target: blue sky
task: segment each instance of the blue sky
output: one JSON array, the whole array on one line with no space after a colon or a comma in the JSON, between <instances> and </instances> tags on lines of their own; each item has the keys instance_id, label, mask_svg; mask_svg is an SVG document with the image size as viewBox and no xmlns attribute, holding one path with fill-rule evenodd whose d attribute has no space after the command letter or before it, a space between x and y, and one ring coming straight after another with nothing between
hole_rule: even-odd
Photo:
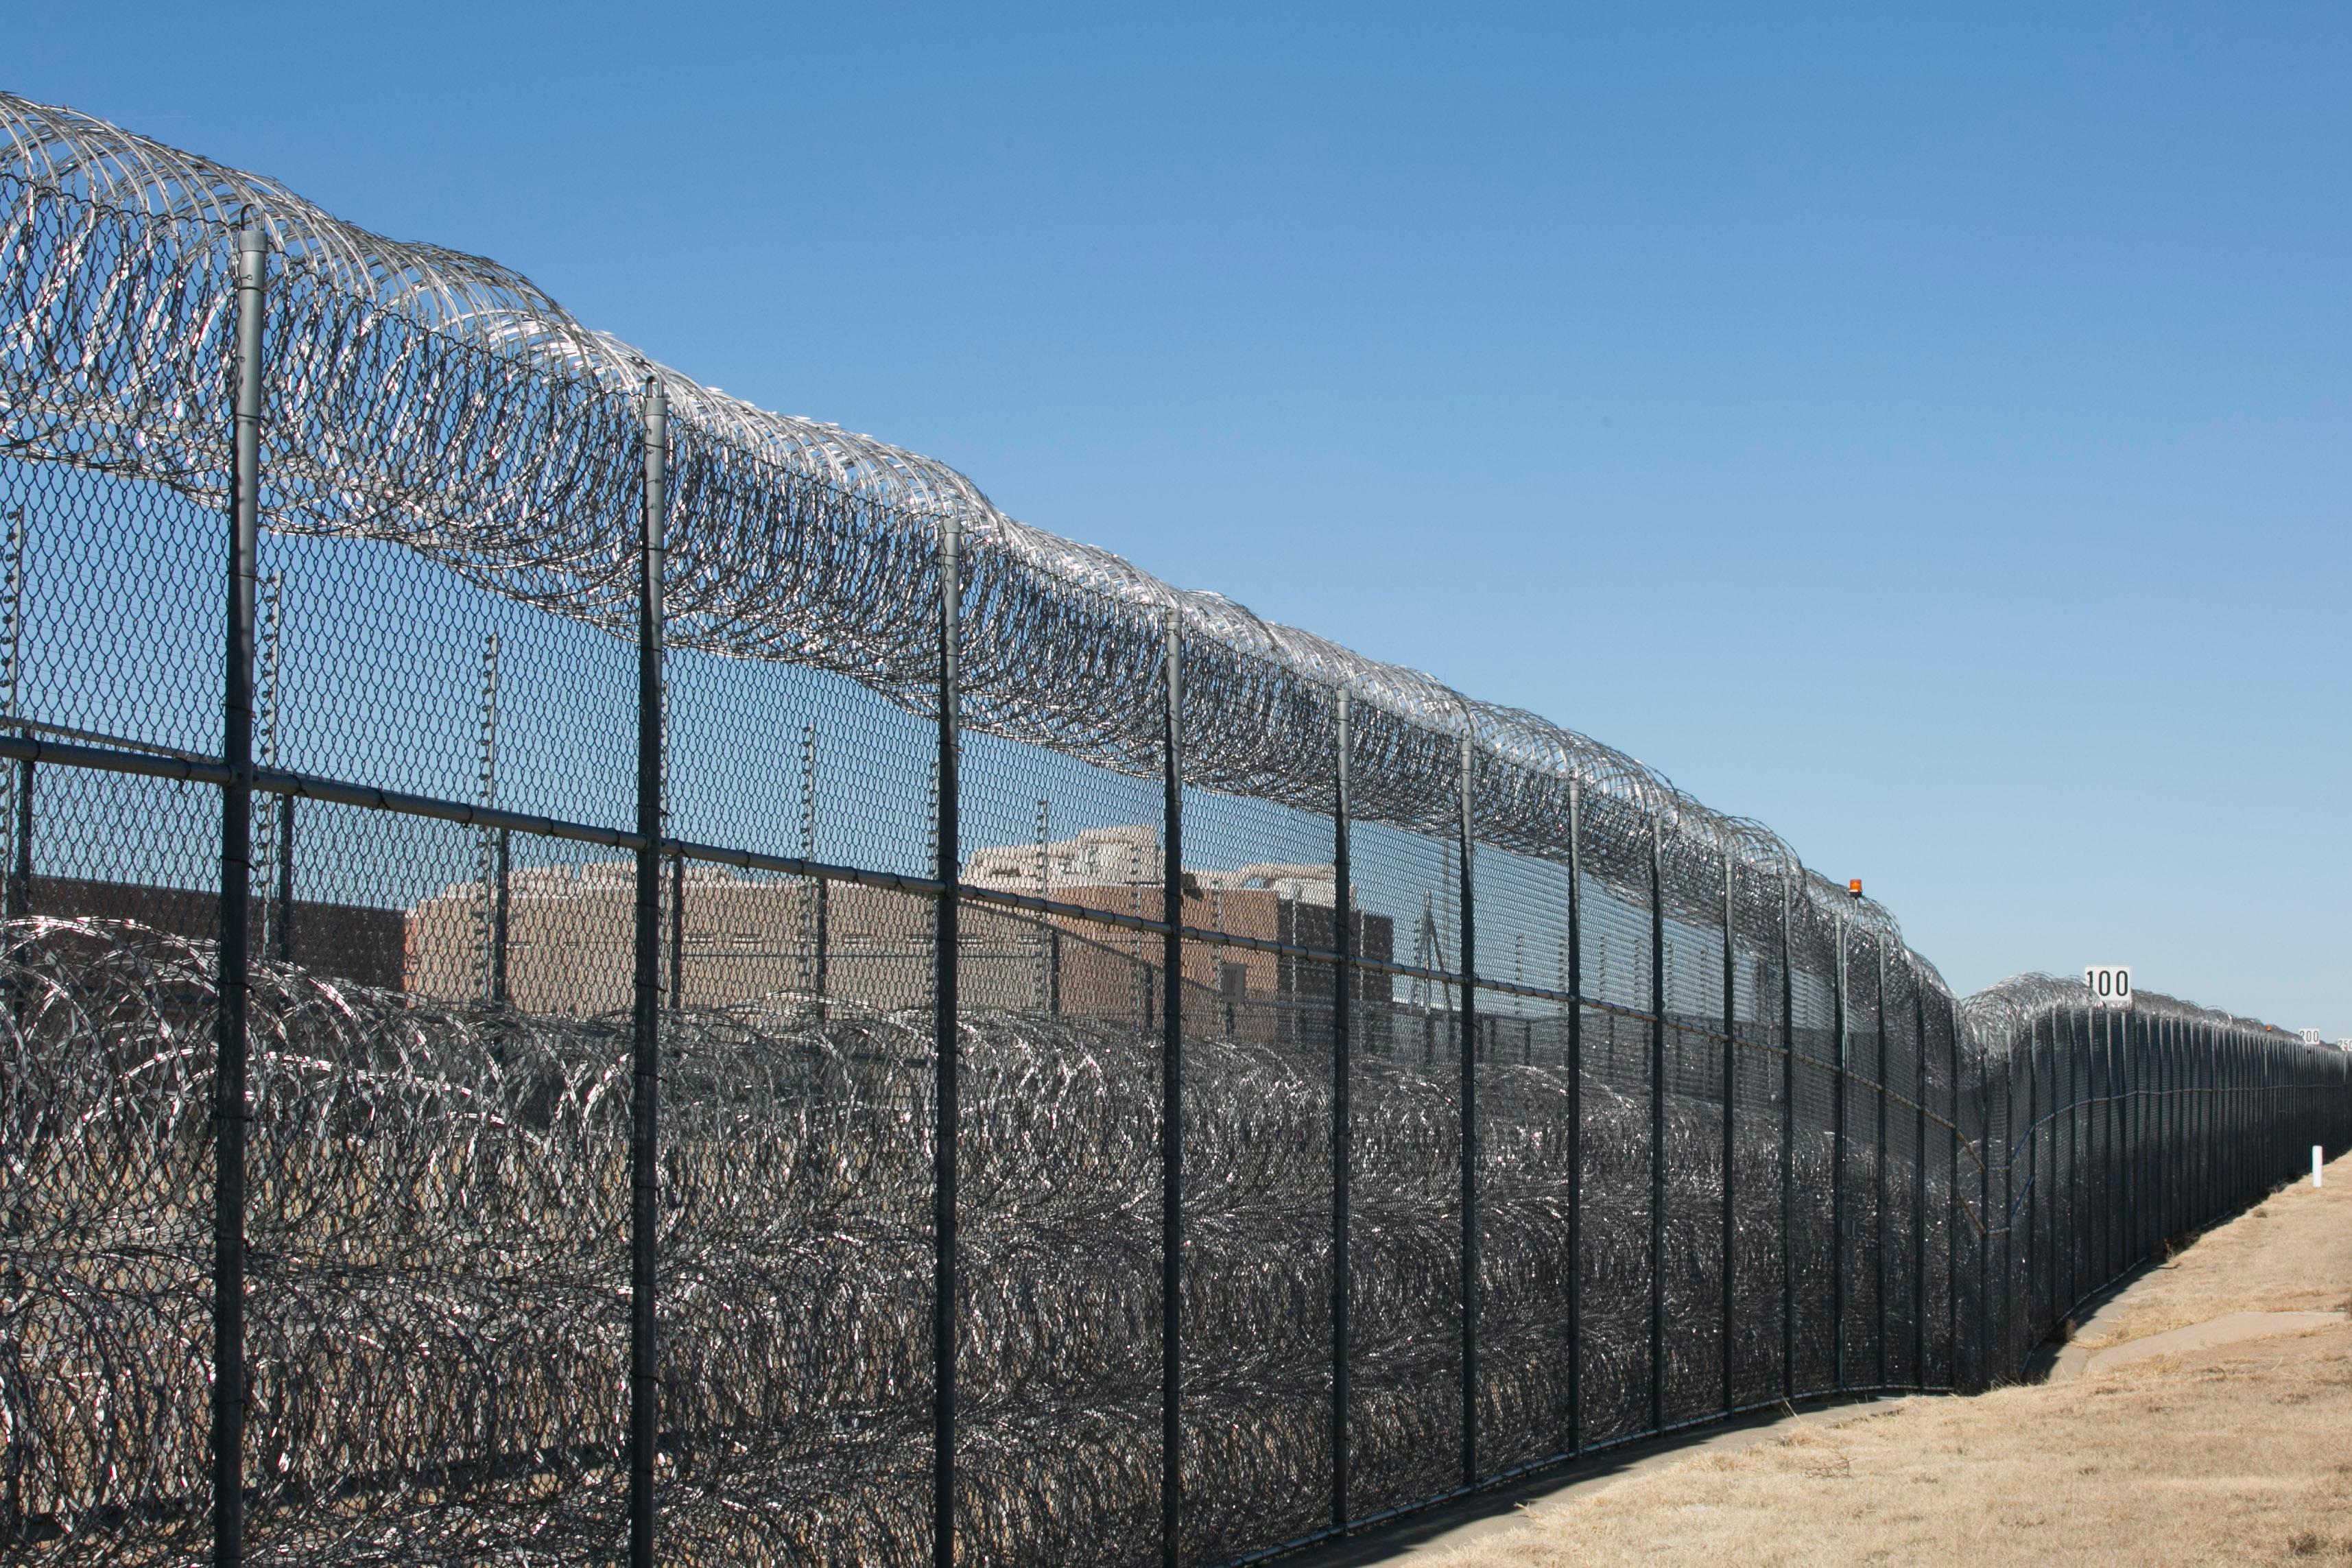
<instances>
[{"instance_id":1,"label":"blue sky","mask_svg":"<svg viewBox=\"0 0 2352 1568\"><path fill-rule=\"evenodd\" d=\"M2347 520L2352 11L2325 5L1594 8L626 6L189 7L16 8L0 47L0 85L273 174L354 222L499 257L599 325L707 382L770 406L838 421L956 463L1011 513L1632 751L1715 806L1768 821L1831 877L1860 875L1961 989L2020 970L2131 961L2144 986L2348 1035Z\"/></svg>"}]
</instances>

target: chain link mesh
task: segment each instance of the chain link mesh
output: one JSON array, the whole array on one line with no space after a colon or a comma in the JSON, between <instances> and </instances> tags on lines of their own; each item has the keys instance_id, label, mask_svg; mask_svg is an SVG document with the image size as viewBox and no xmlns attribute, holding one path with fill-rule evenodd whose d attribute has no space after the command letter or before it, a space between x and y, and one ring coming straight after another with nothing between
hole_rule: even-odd
<instances>
[{"instance_id":1,"label":"chain link mesh","mask_svg":"<svg viewBox=\"0 0 2352 1568\"><path fill-rule=\"evenodd\" d=\"M2145 994L2126 1013L2032 975L1959 1001L1879 906L1812 874L1766 828L1709 810L1622 753L1016 522L936 460L722 396L591 330L496 263L344 225L278 186L75 114L0 95L0 766L6 903L0 914L1 1554L25 1563L193 1562L209 1539L215 1021L225 984L249 986L247 1552L318 1563L619 1562L629 1533L631 1067L640 919L658 922L656 1514L664 1561L714 1563L942 1563L932 1530L937 985L952 957L959 1089L954 1552L963 1563L1131 1563L1232 1561L1648 1433L1792 1397L2002 1382L2087 1293L2346 1136L2344 1064L2253 1022ZM236 229L249 219L269 237L249 880L222 898L224 612ZM669 401L660 877L641 917L635 837L643 387ZM959 831L939 853L940 559L961 548ZM1163 1297L1164 1051L1181 1041L1176 1297ZM1177 1332L1176 1452L1163 1448L1162 1324ZM242 899L253 957L231 975L215 937ZM940 863L955 868L959 939L939 945ZM1181 670L1173 781L1164 695Z\"/></svg>"}]
</instances>

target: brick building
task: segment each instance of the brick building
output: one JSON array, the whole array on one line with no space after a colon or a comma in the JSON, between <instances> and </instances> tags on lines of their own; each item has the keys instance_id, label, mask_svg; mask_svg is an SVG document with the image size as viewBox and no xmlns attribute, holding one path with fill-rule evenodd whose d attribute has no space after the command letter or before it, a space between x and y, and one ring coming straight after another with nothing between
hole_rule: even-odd
<instances>
[{"instance_id":1,"label":"brick building","mask_svg":"<svg viewBox=\"0 0 2352 1568\"><path fill-rule=\"evenodd\" d=\"M725 867L688 863L665 877L667 980L686 1005L727 1005L760 998L845 1000L886 1010L926 1005L929 995L933 910L929 900L854 884L746 874ZM619 1012L632 1005L634 894L633 864L616 860L517 868L508 876L502 923L495 889L484 880L457 883L407 912L403 979L411 991L446 1001L488 1000L497 990L523 1010L583 1015ZM1148 1019L1160 1008L1160 937L1067 914L1042 916L968 900L960 915L960 987L964 1005ZM966 858L967 885L1047 897L1058 902L1151 919L1160 913L1160 852L1153 827L1091 828L1060 843L983 847ZM1197 939L1185 942L1182 970L1192 1028L1288 1038L1329 1005L1328 968L1309 961ZM1202 930L1329 951L1335 933L1330 866L1264 864L1185 873L1184 923ZM1392 956L1393 921L1358 911L1357 952L1381 961ZM1391 991L1384 975L1363 976L1362 1000L1384 1004Z\"/></svg>"}]
</instances>

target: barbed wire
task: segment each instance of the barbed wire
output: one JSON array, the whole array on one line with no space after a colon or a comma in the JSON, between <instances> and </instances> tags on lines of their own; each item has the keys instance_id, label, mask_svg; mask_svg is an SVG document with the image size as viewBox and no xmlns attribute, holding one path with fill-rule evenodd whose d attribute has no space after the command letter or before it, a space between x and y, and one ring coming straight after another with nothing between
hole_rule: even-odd
<instances>
[{"instance_id":1,"label":"barbed wire","mask_svg":"<svg viewBox=\"0 0 2352 1568\"><path fill-rule=\"evenodd\" d=\"M1825 1363L1832 1301L1889 1308L1867 1276L1822 1205L1845 1162L1874 1158L1881 1224L1954 1273L2003 1216L1884 1195L1890 1160L1925 1181L1930 1099L1977 1163L1995 1160L1981 1076L2088 992L2027 975L1970 999L1943 1036L1920 1000L1951 994L1882 908L1810 871L1769 828L1711 811L1623 753L1013 521L945 465L815 421L765 413L646 361L493 262L342 225L278 186L75 114L0 94L0 453L159 482L218 503L226 463L231 230L249 215L271 235L265 504L272 530L394 543L509 600L633 636L641 386L667 388L675 430L666 634L675 646L836 671L919 713L935 702L939 542L949 526L965 537L965 721L1133 775L1156 773L1167 621L1181 629L1189 782L1328 814L1343 696L1358 817L1450 837L1465 755L1479 842L1582 868L1622 889L1618 925L1676 910L1724 948L1698 953L1699 988L1759 1021L1786 984L1783 1027L1596 1005L1580 1081L1557 1048L1476 1058L1479 1430L1536 1448L1580 1411L1588 1440L1656 1426L1660 1387L1706 1386L1726 1364ZM262 961L252 967L247 1454L257 1540L306 1563L576 1562L610 1545L625 1513L630 1023L446 1004ZM932 1015L782 992L664 1016L659 1237L664 1552L680 1562L917 1562L929 1543ZM0 925L0 1095L5 1544L35 1561L184 1562L207 1525L214 950L131 923L36 918ZM962 1016L957 1533L978 1561L1106 1559L1157 1539L1160 1479L1159 1035L1147 1023L992 1008ZM1182 1289L1183 1404L1187 1550L1232 1558L1328 1519L1333 1100L1321 1045L1187 1037ZM1352 1079L1351 1496L1367 1507L1435 1497L1458 1482L1464 1190L1455 1042L1422 1053L1360 1038ZM1911 1036L1909 1122L1822 1013L1852 941L1859 973L1843 1030ZM1738 1258L1790 1270L1734 1321L1712 1293ZM1879 1092L1877 1132L1818 1115L1828 1086ZM1779 1055L1759 1138L1731 1057ZM2248 1035L2266 1026L2142 994L2142 1008ZM1640 983L1674 995L1659 937ZM1508 1021L1533 1037L1541 999L1527 991Z\"/></svg>"},{"instance_id":2,"label":"barbed wire","mask_svg":"<svg viewBox=\"0 0 2352 1568\"><path fill-rule=\"evenodd\" d=\"M65 110L0 93L1 392L6 450L152 478L215 499L225 482L231 229L250 215L283 262L270 307L264 510L273 529L392 539L446 563L489 590L621 631L633 624L638 428L633 397L651 379L667 390L674 442L667 616L673 644L834 669L922 712L934 703L937 535L950 523L963 538L967 723L1138 774L1159 765L1155 700L1168 616L1178 618L1186 664L1185 757L1195 783L1320 811L1328 808L1338 696L1350 699L1355 806L1361 818L1426 828L1453 821L1463 742L1475 745L1475 816L1482 841L1565 859L1571 784L1577 788L1587 868L1624 883L1640 879L1654 834L1679 858L1725 856L1797 881L1802 897L1895 937L1891 914L1803 872L1795 854L1761 825L1717 815L1625 754L1528 712L1469 699L1419 671L1370 660L1315 634L1265 621L1218 594L1172 588L1113 554L1015 521L947 465L821 421L772 413L704 386L576 321L519 273L444 247L391 240L332 217L280 185ZM1691 879L1702 903L1720 874Z\"/></svg>"},{"instance_id":3,"label":"barbed wire","mask_svg":"<svg viewBox=\"0 0 2352 1568\"><path fill-rule=\"evenodd\" d=\"M258 962L252 968L247 1323L256 1531L309 1563L411 1563L488 1552L512 1562L575 1561L614 1531L626 1344L621 1223L628 1200L627 1022L455 1008ZM727 1563L797 1542L804 1561L912 1562L929 1517L916 1483L928 1452L930 1053L923 1012L884 1014L791 996L667 1016L661 1251L668 1556ZM0 1221L12 1241L5 1288L11 1535L71 1562L81 1540L116 1562L169 1561L205 1523L215 952L126 922L31 919L0 927L0 1133L10 1154ZM990 1561L1149 1534L1157 1506L1157 1035L1086 1019L976 1011L964 1027L961 1500L974 1549ZM1186 1414L1197 1538L1250 1544L1248 1501L1328 1444L1329 1078L1313 1052L1211 1037L1188 1041L1184 1137L1198 1176L1186 1193L1188 1358L1218 1367L1213 1394ZM1407 1487L1457 1414L1452 1380L1427 1374L1454 1350L1459 1132L1446 1065L1370 1056L1355 1084L1358 1373L1369 1389L1353 1436L1368 1487ZM1570 1176L1563 1068L1500 1063L1486 1070L1491 1241L1479 1306L1488 1333L1553 1351L1495 1358L1488 1393L1498 1421L1561 1419L1567 1376L1559 1281L1528 1263L1567 1256ZM1647 1278L1650 1146L1648 1103L1596 1076L1586 1089L1582 1149L1586 1288L1603 1296ZM1679 1095L1668 1103L1669 1248L1679 1256L1711 1243L1713 1108ZM1640 1324L1598 1312L1581 1348L1594 1426L1639 1425L1649 1347ZM1758 1149L1743 1179L1777 1185L1777 1152ZM1798 1166L1825 1180L1827 1142L1812 1137ZM1711 1353L1678 1334L1677 1358Z\"/></svg>"}]
</instances>

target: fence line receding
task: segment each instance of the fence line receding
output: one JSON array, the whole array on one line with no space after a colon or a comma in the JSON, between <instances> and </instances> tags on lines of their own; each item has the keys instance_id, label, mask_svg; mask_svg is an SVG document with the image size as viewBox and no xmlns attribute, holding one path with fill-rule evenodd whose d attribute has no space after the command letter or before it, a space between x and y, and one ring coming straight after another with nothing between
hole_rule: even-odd
<instances>
[{"instance_id":1,"label":"fence line receding","mask_svg":"<svg viewBox=\"0 0 2352 1568\"><path fill-rule=\"evenodd\" d=\"M1239 1563L1639 1436L1798 1397L1999 1384L2084 1296L2347 1142L2347 1058L2252 1021L2144 993L2126 1009L2040 976L1958 999L1879 906L1822 879L1765 827L1710 811L1624 754L1013 521L946 466L815 421L768 414L650 363L492 262L345 226L277 185L62 110L0 95L0 691L1 980L0 1554L21 1563Z\"/></svg>"}]
</instances>

